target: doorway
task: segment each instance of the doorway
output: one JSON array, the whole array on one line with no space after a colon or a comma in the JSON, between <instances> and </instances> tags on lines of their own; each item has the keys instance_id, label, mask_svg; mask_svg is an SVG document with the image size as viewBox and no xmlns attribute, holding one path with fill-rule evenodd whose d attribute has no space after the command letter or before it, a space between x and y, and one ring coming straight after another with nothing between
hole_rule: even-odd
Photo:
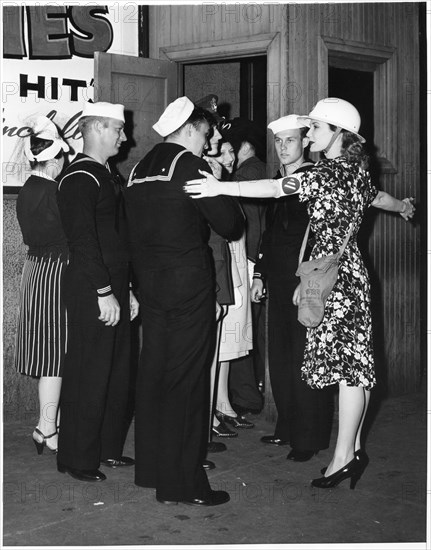
<instances>
[{"instance_id":1,"label":"doorway","mask_svg":"<svg viewBox=\"0 0 431 550\"><path fill-rule=\"evenodd\" d=\"M237 117L246 118L252 120L261 126L266 136L267 114L267 55L249 57L185 64L183 66L183 93L193 101L198 101L210 93L218 96L218 112L228 120Z\"/></svg>"},{"instance_id":2,"label":"doorway","mask_svg":"<svg viewBox=\"0 0 431 550\"><path fill-rule=\"evenodd\" d=\"M374 143L374 72L339 68L328 66L328 92L329 97L336 97L344 99L352 103L358 110L361 116L361 123L360 134L366 139L367 147L372 147Z\"/></svg>"}]
</instances>

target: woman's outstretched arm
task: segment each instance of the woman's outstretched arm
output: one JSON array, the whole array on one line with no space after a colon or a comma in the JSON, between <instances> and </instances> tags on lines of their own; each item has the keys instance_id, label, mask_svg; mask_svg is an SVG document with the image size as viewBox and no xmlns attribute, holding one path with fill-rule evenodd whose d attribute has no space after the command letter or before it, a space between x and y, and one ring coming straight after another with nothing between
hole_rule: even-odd
<instances>
[{"instance_id":1,"label":"woman's outstretched arm","mask_svg":"<svg viewBox=\"0 0 431 550\"><path fill-rule=\"evenodd\" d=\"M204 177L199 179L189 180L184 187L184 191L196 199L221 195L237 196L255 198L278 198L287 195L299 193L300 187L300 177L296 176L290 176L276 180L274 179L267 179L251 181L219 181L206 171L198 170Z\"/></svg>"},{"instance_id":2,"label":"woman's outstretched arm","mask_svg":"<svg viewBox=\"0 0 431 550\"><path fill-rule=\"evenodd\" d=\"M406 221L414 216L415 208L412 203L413 199L412 197L401 200L397 199L389 194L383 191L379 191L375 198L371 204L373 206L385 210L394 212L398 212Z\"/></svg>"}]
</instances>

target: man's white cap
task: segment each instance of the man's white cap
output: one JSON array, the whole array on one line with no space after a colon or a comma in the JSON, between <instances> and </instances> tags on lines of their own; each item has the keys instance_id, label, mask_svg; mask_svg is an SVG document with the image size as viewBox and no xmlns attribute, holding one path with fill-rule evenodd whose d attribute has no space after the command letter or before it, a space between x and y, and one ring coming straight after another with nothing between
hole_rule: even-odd
<instances>
[{"instance_id":1,"label":"man's white cap","mask_svg":"<svg viewBox=\"0 0 431 550\"><path fill-rule=\"evenodd\" d=\"M84 104L82 113L80 117L81 118L88 116L103 117L116 119L125 122L124 113L124 105L120 104L114 104L107 102L85 102Z\"/></svg>"},{"instance_id":2,"label":"man's white cap","mask_svg":"<svg viewBox=\"0 0 431 550\"><path fill-rule=\"evenodd\" d=\"M184 95L169 104L159 119L153 126L153 128L160 136L165 137L167 136L182 126L190 116L195 107L192 101Z\"/></svg>"},{"instance_id":3,"label":"man's white cap","mask_svg":"<svg viewBox=\"0 0 431 550\"><path fill-rule=\"evenodd\" d=\"M274 134L274 135L280 132L293 129L298 129L310 126L310 122L306 120L299 120L299 115L292 114L287 116L282 117L270 123L268 127Z\"/></svg>"},{"instance_id":4,"label":"man's white cap","mask_svg":"<svg viewBox=\"0 0 431 550\"><path fill-rule=\"evenodd\" d=\"M69 146L60 136L57 127L50 119L40 114L27 124L32 130L32 135L38 138L54 142L52 144L37 155L33 154L30 148L30 136L26 141L24 149L24 153L29 160L33 162L41 162L54 159L60 151L67 152L69 151Z\"/></svg>"}]
</instances>

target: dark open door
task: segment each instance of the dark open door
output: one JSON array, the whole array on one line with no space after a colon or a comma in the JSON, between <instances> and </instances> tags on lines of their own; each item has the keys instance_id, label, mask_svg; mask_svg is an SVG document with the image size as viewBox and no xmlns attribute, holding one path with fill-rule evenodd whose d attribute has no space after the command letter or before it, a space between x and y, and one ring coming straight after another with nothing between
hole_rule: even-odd
<instances>
[{"instance_id":1,"label":"dark open door","mask_svg":"<svg viewBox=\"0 0 431 550\"><path fill-rule=\"evenodd\" d=\"M128 140L122 147L115 163L123 177L127 178L133 166L157 143L161 141L160 137L151 127L157 120L167 105L177 97L177 66L175 62L96 52L95 57L95 85L94 100L123 104L125 108L125 117L126 121L125 130Z\"/></svg>"}]
</instances>

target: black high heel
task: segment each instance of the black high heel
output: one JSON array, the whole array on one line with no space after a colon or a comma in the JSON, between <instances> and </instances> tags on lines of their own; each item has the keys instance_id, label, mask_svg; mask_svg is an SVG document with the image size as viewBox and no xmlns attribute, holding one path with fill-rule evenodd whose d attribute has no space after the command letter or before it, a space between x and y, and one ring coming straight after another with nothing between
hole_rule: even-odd
<instances>
[{"instance_id":1,"label":"black high heel","mask_svg":"<svg viewBox=\"0 0 431 550\"><path fill-rule=\"evenodd\" d=\"M364 471L369 462L369 458L365 451L361 450L363 449L358 449L358 450L354 452L354 456L362 465ZM320 471L322 475L324 475L327 469L327 467L323 467Z\"/></svg>"},{"instance_id":2,"label":"black high heel","mask_svg":"<svg viewBox=\"0 0 431 550\"><path fill-rule=\"evenodd\" d=\"M51 449L47 444L47 440L54 436L58 433L57 431L47 436L46 436L36 427L34 430L32 437L37 450L38 455L42 454L45 446L52 454L57 454L57 449ZM38 441L35 437L35 431L41 438L42 436L42 442Z\"/></svg>"},{"instance_id":3,"label":"black high heel","mask_svg":"<svg viewBox=\"0 0 431 550\"><path fill-rule=\"evenodd\" d=\"M326 477L323 477L312 480L311 485L318 488L332 488L337 486L342 481L350 478L350 489L354 489L363 472L364 469L362 465L355 456L352 460L343 467L331 475Z\"/></svg>"}]
</instances>

